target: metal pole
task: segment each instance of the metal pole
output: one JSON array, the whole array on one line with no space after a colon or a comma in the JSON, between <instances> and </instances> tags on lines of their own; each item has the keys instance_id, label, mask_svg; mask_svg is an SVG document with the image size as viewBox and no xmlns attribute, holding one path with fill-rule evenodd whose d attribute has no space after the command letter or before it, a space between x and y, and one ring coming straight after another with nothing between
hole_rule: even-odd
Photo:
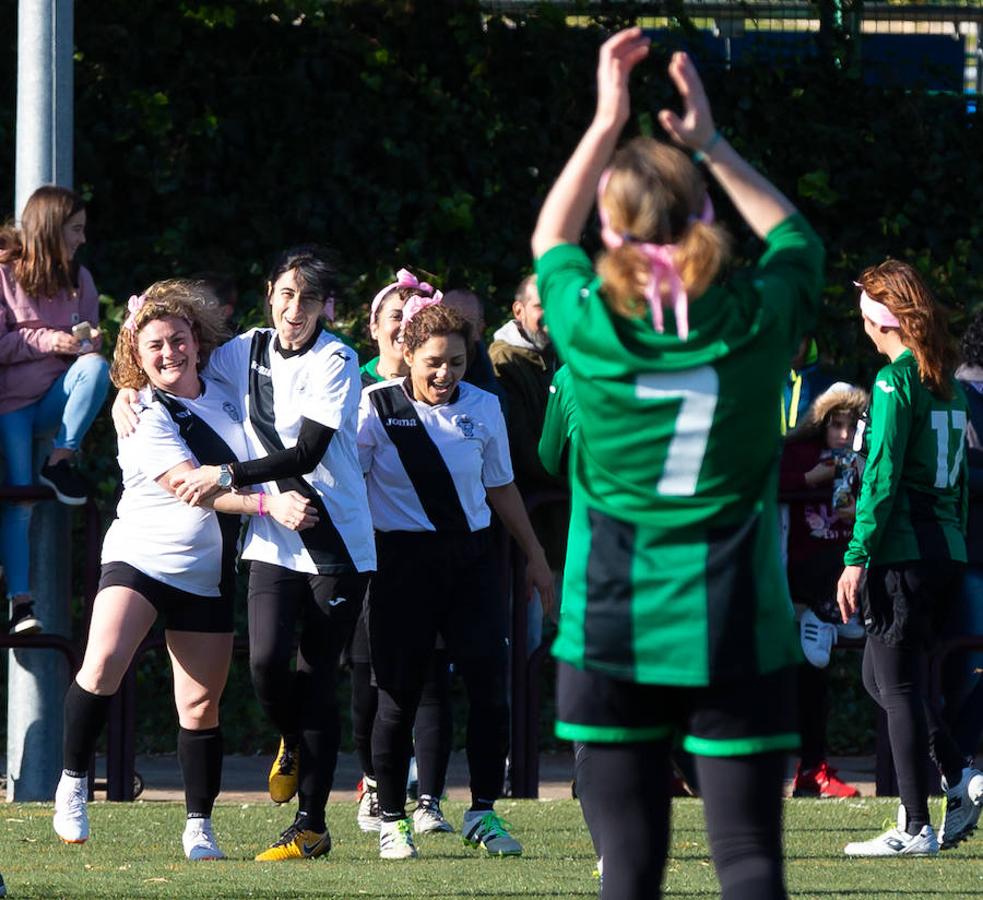
<instances>
[{"instance_id":1,"label":"metal pole","mask_svg":"<svg viewBox=\"0 0 983 900\"><path fill-rule=\"evenodd\" d=\"M42 184L73 185L73 0L20 0L18 10L18 45L15 198L15 215L19 217L30 194ZM7 796L9 800L38 801L51 800L61 768L62 704L69 677L68 666L57 654L27 648L8 652ZM70 636L70 532L67 508L55 502L44 502L35 507L31 530L31 586L37 612L48 632ZM38 451L47 456L47 444Z\"/></svg>"}]
</instances>

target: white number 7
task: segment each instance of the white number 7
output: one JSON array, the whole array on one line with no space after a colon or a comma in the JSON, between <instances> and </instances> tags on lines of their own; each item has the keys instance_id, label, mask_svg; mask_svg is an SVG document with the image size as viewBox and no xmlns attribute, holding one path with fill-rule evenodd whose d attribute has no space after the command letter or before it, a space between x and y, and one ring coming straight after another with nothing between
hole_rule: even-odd
<instances>
[{"instance_id":1,"label":"white number 7","mask_svg":"<svg viewBox=\"0 0 983 900\"><path fill-rule=\"evenodd\" d=\"M665 400L681 399L662 474L656 486L656 493L665 496L692 496L695 492L707 445L719 394L719 379L716 370L710 366L702 366L695 369L664 373L646 373L638 376L636 383L636 397L640 399Z\"/></svg>"},{"instance_id":2,"label":"white number 7","mask_svg":"<svg viewBox=\"0 0 983 900\"><path fill-rule=\"evenodd\" d=\"M940 489L954 487L958 477L965 447L965 434L967 430L967 414L961 410L931 412L931 427L936 434L937 444L937 468L934 486ZM949 436L951 430L958 432L958 444L952 469L948 469ZM949 423L950 415L952 423L951 429Z\"/></svg>"}]
</instances>

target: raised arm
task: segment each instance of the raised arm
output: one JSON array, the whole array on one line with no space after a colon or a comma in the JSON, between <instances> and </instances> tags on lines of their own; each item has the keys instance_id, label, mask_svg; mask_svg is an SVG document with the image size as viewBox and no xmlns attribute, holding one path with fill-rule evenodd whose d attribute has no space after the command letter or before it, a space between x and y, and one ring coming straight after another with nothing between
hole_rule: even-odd
<instances>
[{"instance_id":1,"label":"raised arm","mask_svg":"<svg viewBox=\"0 0 983 900\"><path fill-rule=\"evenodd\" d=\"M532 255L537 259L555 245L578 242L594 202L597 183L615 148L618 137L630 114L629 78L632 69L647 56L650 42L637 27L618 32L601 46L597 72L598 96L594 118L548 195L540 212L532 239Z\"/></svg>"},{"instance_id":2,"label":"raised arm","mask_svg":"<svg viewBox=\"0 0 983 900\"><path fill-rule=\"evenodd\" d=\"M679 51L672 56L668 71L683 100L684 110L682 119L672 110L662 109L658 116L661 125L675 142L701 154L709 171L729 197L738 211L756 234L761 238L796 211L795 207L786 197L737 153L715 128L711 110L701 79L688 54Z\"/></svg>"}]
</instances>

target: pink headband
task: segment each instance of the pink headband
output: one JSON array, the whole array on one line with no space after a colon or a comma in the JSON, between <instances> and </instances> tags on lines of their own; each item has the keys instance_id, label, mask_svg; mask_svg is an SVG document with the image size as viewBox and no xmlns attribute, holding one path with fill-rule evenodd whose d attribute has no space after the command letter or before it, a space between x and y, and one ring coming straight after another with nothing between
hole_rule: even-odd
<instances>
[{"instance_id":1,"label":"pink headband","mask_svg":"<svg viewBox=\"0 0 983 900\"><path fill-rule=\"evenodd\" d=\"M410 297L404 305L402 312L402 318L400 328L400 335L402 335L406 325L414 316L422 310L430 306L437 305L441 303L443 296L441 291L435 291L432 296L425 296L420 294Z\"/></svg>"},{"instance_id":2,"label":"pink headband","mask_svg":"<svg viewBox=\"0 0 983 900\"><path fill-rule=\"evenodd\" d=\"M378 292L373 299L370 309L370 322L375 320L379 307L384 299L392 290L400 288L410 288L415 289L428 296L435 296L433 287L428 282L422 282L406 268L397 271L396 281L388 285Z\"/></svg>"},{"instance_id":3,"label":"pink headband","mask_svg":"<svg viewBox=\"0 0 983 900\"><path fill-rule=\"evenodd\" d=\"M630 234L620 234L611 227L609 217L601 201L611 174L611 169L605 169L599 181L597 195L598 212L601 224L601 239L609 251L630 243L645 255L650 265L651 275L644 291L644 296L650 308L655 330L661 334L664 330L662 305L672 305L677 325L677 333L680 339L685 341L688 337L688 300L684 286L674 261L675 245L636 241ZM714 222L714 209L708 193L700 216L690 216L689 224L698 221L708 225ZM660 288L664 282L668 282L669 294L667 298L662 297Z\"/></svg>"},{"instance_id":4,"label":"pink headband","mask_svg":"<svg viewBox=\"0 0 983 900\"><path fill-rule=\"evenodd\" d=\"M133 332L136 328L136 315L147 299L145 293L140 295L131 295L127 304L128 314L127 318L124 323L124 327Z\"/></svg>"},{"instance_id":5,"label":"pink headband","mask_svg":"<svg viewBox=\"0 0 983 900\"><path fill-rule=\"evenodd\" d=\"M861 284L854 282L855 286L862 288L859 303L862 314L879 326L891 328L900 328L900 322L887 306L873 299L863 288Z\"/></svg>"}]
</instances>

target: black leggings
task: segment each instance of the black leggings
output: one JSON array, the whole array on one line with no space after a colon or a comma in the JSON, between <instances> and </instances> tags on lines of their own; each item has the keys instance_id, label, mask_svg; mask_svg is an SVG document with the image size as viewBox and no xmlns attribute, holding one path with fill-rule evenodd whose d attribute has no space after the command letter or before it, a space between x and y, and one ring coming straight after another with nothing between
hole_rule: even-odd
<instances>
[{"instance_id":1,"label":"black leggings","mask_svg":"<svg viewBox=\"0 0 983 900\"><path fill-rule=\"evenodd\" d=\"M927 653L923 649L889 646L875 636L868 636L863 659L863 681L868 692L887 715L889 737L898 784L900 799L907 812L909 833L915 834L930 821L928 806L928 774L925 763L927 753L951 786L959 781L964 760L930 697Z\"/></svg>"},{"instance_id":2,"label":"black leggings","mask_svg":"<svg viewBox=\"0 0 983 900\"><path fill-rule=\"evenodd\" d=\"M365 578L357 575L347 579L294 572L278 566L253 561L250 567L248 607L251 676L260 705L288 744L298 748L298 790L299 810L307 815L313 827L322 826L325 806L333 781L340 739L339 714L336 699L336 683L339 657L359 613ZM296 626L301 625L295 672L291 670ZM343 602L330 602L343 597Z\"/></svg>"},{"instance_id":3,"label":"black leggings","mask_svg":"<svg viewBox=\"0 0 983 900\"><path fill-rule=\"evenodd\" d=\"M670 741L618 744L589 743L578 749L577 786L595 844L603 859L603 900L641 900L661 896L661 882L668 849L670 822ZM695 757L712 856L724 900L774 900L785 897L781 839L782 791L786 754L775 752L739 757Z\"/></svg>"},{"instance_id":4,"label":"black leggings","mask_svg":"<svg viewBox=\"0 0 983 900\"><path fill-rule=\"evenodd\" d=\"M444 791L452 737L452 714L450 696L449 662L445 650L436 650L434 654L433 669L423 688L413 729L413 739L418 770L418 794L440 798ZM372 683L371 666L368 662L353 662L352 667L352 719L353 741L363 772L374 779L375 775L371 751L372 730L378 705L378 690Z\"/></svg>"},{"instance_id":5,"label":"black leggings","mask_svg":"<svg viewBox=\"0 0 983 900\"><path fill-rule=\"evenodd\" d=\"M825 760L825 739L828 715L828 673L826 669L820 669L808 663L804 663L798 667L798 721L801 740L800 769L804 771L814 768Z\"/></svg>"},{"instance_id":6,"label":"black leggings","mask_svg":"<svg viewBox=\"0 0 983 900\"><path fill-rule=\"evenodd\" d=\"M470 704L466 740L472 804L490 804L499 797L503 785L508 736L508 710L505 686L505 668L496 659L491 661L478 659L455 662L455 668L464 681ZM421 692L387 690L380 688L378 692L378 708L372 735L372 755L378 781L380 807L384 816L391 818L403 815L413 725L421 699ZM421 769L420 793L440 794L426 789ZM422 752L417 736L418 752Z\"/></svg>"}]
</instances>

